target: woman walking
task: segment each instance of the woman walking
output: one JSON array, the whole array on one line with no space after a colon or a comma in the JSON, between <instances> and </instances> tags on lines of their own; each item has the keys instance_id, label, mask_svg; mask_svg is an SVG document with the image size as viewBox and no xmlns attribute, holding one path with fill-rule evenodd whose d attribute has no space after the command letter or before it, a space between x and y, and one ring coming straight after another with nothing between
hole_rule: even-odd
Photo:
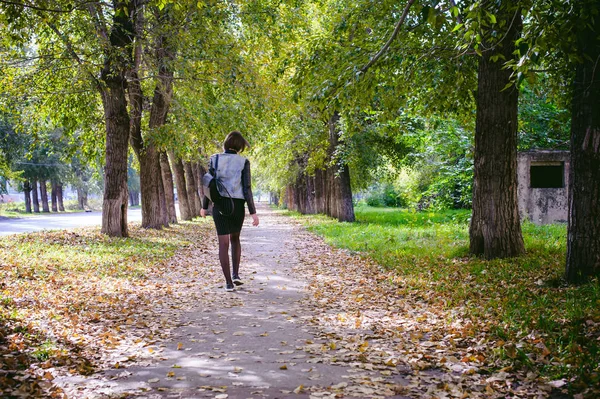
<instances>
[{"instance_id":1,"label":"woman walking","mask_svg":"<svg viewBox=\"0 0 600 399\"><path fill-rule=\"evenodd\" d=\"M253 219L253 226L258 226L259 222L251 189L250 163L246 158L239 155L249 144L239 131L233 131L227 135L223 144L224 153L211 155L208 171L214 176L217 176L222 184L218 191L224 199L213 204L213 217L217 232L219 245L219 259L226 282L226 291L234 291L234 285L244 284L239 275L241 252L240 234L245 216L245 210L244 203L247 203L249 212ZM205 195L201 212L201 217L205 217L209 204L209 200ZM231 255L233 270L232 276L229 260L229 248L231 242Z\"/></svg>"}]
</instances>

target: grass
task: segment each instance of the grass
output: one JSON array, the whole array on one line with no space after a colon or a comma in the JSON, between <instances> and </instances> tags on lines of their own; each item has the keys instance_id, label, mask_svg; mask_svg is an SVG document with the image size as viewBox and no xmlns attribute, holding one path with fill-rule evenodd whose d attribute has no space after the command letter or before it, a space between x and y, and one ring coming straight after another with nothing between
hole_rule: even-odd
<instances>
[{"instance_id":1,"label":"grass","mask_svg":"<svg viewBox=\"0 0 600 399\"><path fill-rule=\"evenodd\" d=\"M343 223L321 216L300 217L311 230L324 237L329 244L367 255L389 270L395 271L415 294L447 309L459 309L475 322L491 331L493 338L517 343L517 353L504 353L500 351L495 355L518 366L533 367L551 379L569 377L576 377L575 385L600 384L600 283L596 280L582 286L567 286L563 281L566 247L566 225L537 226L531 223L523 224L523 232L527 254L518 258L486 261L468 254L468 231L469 211L419 212L397 209L360 206L356 208L357 223Z\"/></svg>"},{"instance_id":2,"label":"grass","mask_svg":"<svg viewBox=\"0 0 600 399\"><path fill-rule=\"evenodd\" d=\"M14 218L33 217L41 214L39 213L27 213L25 209L25 202L12 202L10 203L0 203L0 217ZM68 200L64 202L65 211L59 213L72 213L83 212L83 210L78 209L78 204L76 200ZM94 199L90 199L89 202L90 207L95 210L100 210L102 206L102 200ZM49 206L51 210L51 205L49 202Z\"/></svg>"}]
</instances>

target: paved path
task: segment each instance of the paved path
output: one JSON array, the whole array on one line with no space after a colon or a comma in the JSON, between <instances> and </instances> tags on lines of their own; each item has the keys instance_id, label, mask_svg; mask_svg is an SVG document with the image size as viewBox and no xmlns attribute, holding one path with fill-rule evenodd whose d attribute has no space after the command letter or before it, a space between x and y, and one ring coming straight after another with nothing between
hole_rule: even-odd
<instances>
[{"instance_id":1,"label":"paved path","mask_svg":"<svg viewBox=\"0 0 600 399\"><path fill-rule=\"evenodd\" d=\"M179 326L171 332L169 339L157 343L157 355L153 361L131 365L124 369L114 369L102 373L103 383L89 381L66 381L81 387L87 384L87 391L97 383L97 391L110 395L123 395L127 392L136 397L159 398L270 398L309 397L309 387L329 387L350 382L349 378L357 377L357 369L346 365L324 364L322 358L311 354L310 348L321 347L330 343L318 337L318 333L305 321L316 316L301 306L305 284L293 270L298 263L301 240L297 235L301 228L288 219L265 207L260 207L261 223L259 228L250 227L248 219L242 233L242 265L240 273L246 284L229 294L223 290L220 271L213 276L218 279L197 287L199 297L210 297L213 305L198 304L198 309L180 312L173 308L173 317L179 317ZM208 249L217 266L216 249ZM333 393L323 392L322 396L311 397L336 397Z\"/></svg>"},{"instance_id":2,"label":"paved path","mask_svg":"<svg viewBox=\"0 0 600 399\"><path fill-rule=\"evenodd\" d=\"M50 230L71 229L80 227L101 225L102 221L102 212L83 212L81 213L43 214L16 219L12 218L0 218L0 236L46 230ZM137 222L141 221L141 209L130 209L128 212L128 222Z\"/></svg>"}]
</instances>

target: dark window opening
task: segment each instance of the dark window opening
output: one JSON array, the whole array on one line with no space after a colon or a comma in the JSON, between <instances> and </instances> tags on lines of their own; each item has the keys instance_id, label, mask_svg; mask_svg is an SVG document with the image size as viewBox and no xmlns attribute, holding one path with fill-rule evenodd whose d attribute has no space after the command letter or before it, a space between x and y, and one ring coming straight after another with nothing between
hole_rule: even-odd
<instances>
[{"instance_id":1,"label":"dark window opening","mask_svg":"<svg viewBox=\"0 0 600 399\"><path fill-rule=\"evenodd\" d=\"M564 188L564 162L548 162L546 163L532 163L530 167L530 188Z\"/></svg>"}]
</instances>

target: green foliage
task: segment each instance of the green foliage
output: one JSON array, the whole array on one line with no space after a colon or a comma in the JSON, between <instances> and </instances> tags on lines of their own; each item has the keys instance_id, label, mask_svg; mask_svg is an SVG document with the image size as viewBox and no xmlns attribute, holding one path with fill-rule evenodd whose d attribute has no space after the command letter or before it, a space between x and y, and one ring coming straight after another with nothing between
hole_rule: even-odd
<instances>
[{"instance_id":1,"label":"green foliage","mask_svg":"<svg viewBox=\"0 0 600 399\"><path fill-rule=\"evenodd\" d=\"M381 186L387 193L379 193L377 187L374 191L370 204L385 204L383 197L396 198L396 203L418 209L438 209L469 208L471 203L472 175L473 171L472 150L472 137L470 132L462 127L455 121L405 117L387 125L393 126L399 132L397 138L404 149L405 154L399 153L397 157L385 157L377 173L379 180L387 183ZM386 201L391 205L393 201Z\"/></svg>"},{"instance_id":2,"label":"green foliage","mask_svg":"<svg viewBox=\"0 0 600 399\"><path fill-rule=\"evenodd\" d=\"M378 184L372 187L366 192L364 200L367 205L374 207L403 207L407 205L403 197L398 193L393 185L388 183L384 183L382 184Z\"/></svg>"},{"instance_id":3,"label":"green foliage","mask_svg":"<svg viewBox=\"0 0 600 399\"><path fill-rule=\"evenodd\" d=\"M570 112L559 105L555 95L546 86L538 85L532 87L529 83L523 83L521 90L519 112L519 139L518 150L527 150L536 148L541 149L569 149L570 125Z\"/></svg>"},{"instance_id":4,"label":"green foliage","mask_svg":"<svg viewBox=\"0 0 600 399\"><path fill-rule=\"evenodd\" d=\"M532 368L551 379L574 378L572 386L576 390L598 382L597 363L600 346L596 340L598 331L595 325L600 319L597 305L600 300L600 282L594 281L585 285L568 287L563 283L566 237L566 225L538 226L525 222L523 230L527 254L521 258L487 261L474 257L468 259L468 224L470 213L466 211L414 212L403 210L364 207L356 208L357 224L340 223L324 217L305 217L301 219L331 244L366 254L408 283L410 292L422 300L462 314L479 329L492 331L492 338L520 348L524 356L505 351L487 354L496 358L501 366ZM548 351L542 354L540 341Z\"/></svg>"}]
</instances>

